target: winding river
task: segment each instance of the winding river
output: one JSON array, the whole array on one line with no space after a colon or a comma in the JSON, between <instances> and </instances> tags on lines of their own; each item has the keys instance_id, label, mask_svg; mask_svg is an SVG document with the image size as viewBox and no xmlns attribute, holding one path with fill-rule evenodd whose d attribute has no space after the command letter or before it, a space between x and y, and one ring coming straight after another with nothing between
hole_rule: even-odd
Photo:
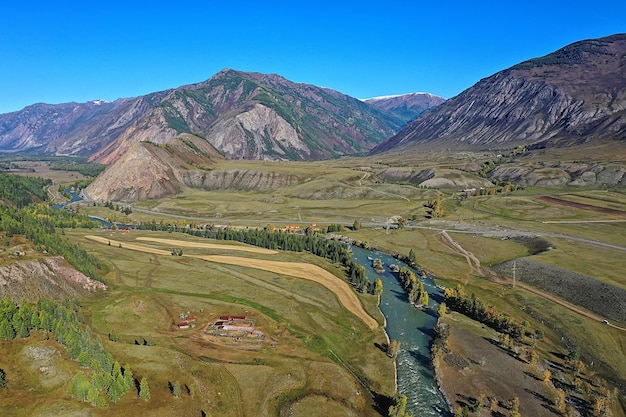
<instances>
[{"instance_id":1,"label":"winding river","mask_svg":"<svg viewBox=\"0 0 626 417\"><path fill-rule=\"evenodd\" d=\"M436 311L443 298L443 293L430 279L422 280L430 296L429 308L423 310L415 308L410 304L404 291L397 279L389 270L389 265L393 263L402 267L408 266L390 256L376 253L353 246L353 255L366 269L367 276L371 280L381 277L383 284L380 308L386 319L386 331L390 339L400 341L400 350L397 357L397 371L398 391L408 399L406 411L415 417L422 416L439 416L447 414L448 407L443 395L437 386L429 350L433 332L437 319ZM376 273L372 267L368 256L382 259L385 266L385 273Z\"/></svg>"}]
</instances>

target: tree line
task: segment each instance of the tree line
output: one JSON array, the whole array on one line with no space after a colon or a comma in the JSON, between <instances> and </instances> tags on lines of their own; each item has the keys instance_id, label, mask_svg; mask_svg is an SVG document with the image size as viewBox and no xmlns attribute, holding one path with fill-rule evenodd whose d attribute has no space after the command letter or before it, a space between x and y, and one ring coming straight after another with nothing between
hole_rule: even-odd
<instances>
[{"instance_id":1,"label":"tree line","mask_svg":"<svg viewBox=\"0 0 626 417\"><path fill-rule=\"evenodd\" d=\"M446 306L488 326L498 332L507 334L517 341L521 340L525 333L525 327L521 324L516 322L506 315L500 312L493 306L488 306L478 299L474 293L467 295L463 286L459 284L456 288L446 288L444 292L445 302Z\"/></svg>"}]
</instances>

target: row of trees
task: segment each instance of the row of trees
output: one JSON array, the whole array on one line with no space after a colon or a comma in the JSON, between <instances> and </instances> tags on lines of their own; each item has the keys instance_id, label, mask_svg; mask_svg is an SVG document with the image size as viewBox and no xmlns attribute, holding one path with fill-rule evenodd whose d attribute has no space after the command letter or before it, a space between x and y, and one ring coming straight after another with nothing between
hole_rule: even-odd
<instances>
[{"instance_id":1,"label":"row of trees","mask_svg":"<svg viewBox=\"0 0 626 417\"><path fill-rule=\"evenodd\" d=\"M512 319L499 311L493 306L487 306L472 293L469 297L461 284L455 288L446 288L444 293L446 306L451 309L459 312L490 327L499 332L508 334L517 341L521 340L525 333L525 329L523 325L516 322Z\"/></svg>"},{"instance_id":2,"label":"row of trees","mask_svg":"<svg viewBox=\"0 0 626 417\"><path fill-rule=\"evenodd\" d=\"M128 215L132 213L132 209L128 206L121 206L118 204L114 204L110 201L108 201L104 203L104 207L108 208L111 210L119 211L124 214Z\"/></svg>"},{"instance_id":3,"label":"row of trees","mask_svg":"<svg viewBox=\"0 0 626 417\"><path fill-rule=\"evenodd\" d=\"M408 296L409 300L411 303L419 306L428 305L429 301L429 296L423 284L416 276L413 271L405 267L401 267L398 273L398 278Z\"/></svg>"},{"instance_id":4,"label":"row of trees","mask_svg":"<svg viewBox=\"0 0 626 417\"><path fill-rule=\"evenodd\" d=\"M443 204L441 200L442 199L437 198L435 199L430 200L424 205L429 209L429 213L430 217L434 218L438 218L443 217L444 213Z\"/></svg>"}]
</instances>

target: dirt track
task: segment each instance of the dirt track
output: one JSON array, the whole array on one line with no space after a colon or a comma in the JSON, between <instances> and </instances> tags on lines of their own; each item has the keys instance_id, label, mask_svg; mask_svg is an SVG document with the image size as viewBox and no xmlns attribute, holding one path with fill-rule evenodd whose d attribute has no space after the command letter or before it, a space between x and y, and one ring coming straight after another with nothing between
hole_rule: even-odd
<instances>
[{"instance_id":1,"label":"dirt track","mask_svg":"<svg viewBox=\"0 0 626 417\"><path fill-rule=\"evenodd\" d=\"M532 286L519 281L516 281L515 285L551 301L579 314L597 321L603 322L605 318L595 314L585 309L561 299L551 294ZM484 271L476 257L472 253L465 250L456 242L451 239L445 231L442 231L441 233L448 246L452 247L456 252L465 257L470 268L471 273L476 273L480 276L486 278ZM498 278L497 282L512 284L512 281L500 275ZM626 329L610 323L609 326L626 332Z\"/></svg>"},{"instance_id":2,"label":"dirt track","mask_svg":"<svg viewBox=\"0 0 626 417\"><path fill-rule=\"evenodd\" d=\"M348 284L322 268L308 263L285 262L217 255L183 255L213 262L241 266L264 270L280 274L311 280L320 284L332 291L338 298L342 305L366 323L371 329L375 329L379 326L377 321L370 316L364 309L357 296ZM133 243L115 241L104 237L88 235L86 238L97 242L114 246L149 253L171 256L170 251L153 248ZM188 242L166 239L152 240L170 244L178 247L183 246ZM221 249L230 249L237 250L238 246L216 245Z\"/></svg>"},{"instance_id":3,"label":"dirt track","mask_svg":"<svg viewBox=\"0 0 626 417\"><path fill-rule=\"evenodd\" d=\"M253 253L268 254L277 254L279 251L255 247L231 245L227 244L215 244L199 242L189 242L172 239L168 239L145 237L138 237L137 240L142 241L146 241L158 243L161 243L178 247L200 248L213 249L220 249Z\"/></svg>"}]
</instances>

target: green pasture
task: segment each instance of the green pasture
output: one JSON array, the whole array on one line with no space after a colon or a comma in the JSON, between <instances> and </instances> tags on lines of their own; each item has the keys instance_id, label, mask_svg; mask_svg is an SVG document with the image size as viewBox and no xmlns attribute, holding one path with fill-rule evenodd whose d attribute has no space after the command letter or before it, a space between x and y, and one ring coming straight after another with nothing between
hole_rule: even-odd
<instances>
[{"instance_id":1,"label":"green pasture","mask_svg":"<svg viewBox=\"0 0 626 417\"><path fill-rule=\"evenodd\" d=\"M227 246L236 242L211 241L177 233L149 232L111 233L107 231L95 232L122 243L122 248L94 242L83 238L84 231L68 231L67 235L90 252L97 254L106 264L110 272L104 277L109 287L105 295L85 301L92 330L104 338L114 329L118 342L107 342L107 346L121 362L126 362L148 377L165 399L172 398L167 391L167 380L187 381L206 388L210 402L202 409L216 415L274 415L281 409L296 408L306 415L319 415L323 409L344 409L356 415L376 415L369 391L392 396L394 379L393 361L374 345L386 342L382 328L374 332L342 306L331 292L324 287L310 281L239 266L216 264L184 255L221 254L287 261L316 263L341 276L342 271L337 267L308 254L286 253L271 255L229 251ZM257 346L236 348L220 347L202 338L202 328L223 314L240 315L246 311L256 321L255 325L266 334L267 342ZM124 242L135 240L139 236L146 236L223 244L224 249L183 248L184 256L165 256L133 251L123 248ZM198 317L197 329L179 330L172 327L181 312L190 311ZM377 310L375 296L363 295L362 300L367 310L382 323L382 315ZM168 244L136 241L142 245L168 249ZM159 410L169 401L159 401L145 408ZM155 346L140 346L135 343L144 339L154 340ZM195 397L184 400L192 408L201 406ZM364 394L355 397L356 390ZM235 398L246 398L242 403Z\"/></svg>"}]
</instances>

